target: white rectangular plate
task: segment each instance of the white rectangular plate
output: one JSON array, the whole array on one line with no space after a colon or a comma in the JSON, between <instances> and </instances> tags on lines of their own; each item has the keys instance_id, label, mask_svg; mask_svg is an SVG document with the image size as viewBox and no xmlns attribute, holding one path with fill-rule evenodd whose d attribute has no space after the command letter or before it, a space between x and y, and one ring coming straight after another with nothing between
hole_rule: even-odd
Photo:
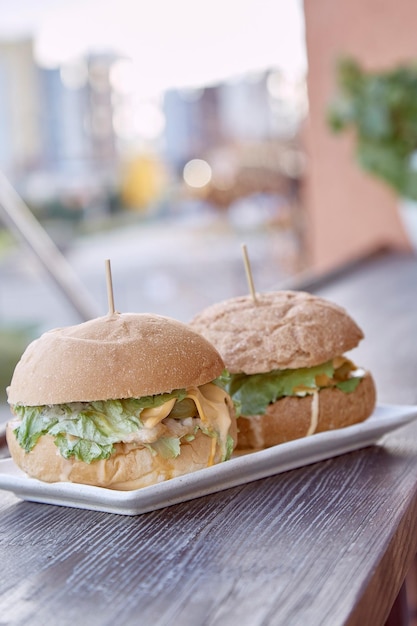
<instances>
[{"instance_id":1,"label":"white rectangular plate","mask_svg":"<svg viewBox=\"0 0 417 626\"><path fill-rule=\"evenodd\" d=\"M377 443L383 435L404 425L417 418L417 406L393 405L378 405L370 418L362 423L341 429L320 433L263 450L241 455L219 465L204 469L151 486L132 491L120 491L72 483L46 483L27 477L13 462L10 458L0 459L0 489L11 491L18 497L25 500L57 505L94 510L126 515L136 515L159 509L202 496L307 465Z\"/></svg>"}]
</instances>

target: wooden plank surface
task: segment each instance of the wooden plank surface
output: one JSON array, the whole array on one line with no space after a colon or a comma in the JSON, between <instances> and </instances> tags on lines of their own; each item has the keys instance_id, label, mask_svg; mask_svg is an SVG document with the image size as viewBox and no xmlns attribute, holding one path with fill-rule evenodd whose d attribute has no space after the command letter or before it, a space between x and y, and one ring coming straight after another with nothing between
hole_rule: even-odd
<instances>
[{"instance_id":1,"label":"wooden plank surface","mask_svg":"<svg viewBox=\"0 0 417 626\"><path fill-rule=\"evenodd\" d=\"M0 622L9 625L137 624L145 625L236 625L322 626L383 624L417 549L417 423L390 434L382 446L374 446L306 467L144 515L131 517L23 502L6 492L0 492ZM367 335L355 358L374 371L381 402L417 403L417 280L417 260L412 257L390 256L377 258L330 283L320 285L320 293L348 307Z\"/></svg>"}]
</instances>

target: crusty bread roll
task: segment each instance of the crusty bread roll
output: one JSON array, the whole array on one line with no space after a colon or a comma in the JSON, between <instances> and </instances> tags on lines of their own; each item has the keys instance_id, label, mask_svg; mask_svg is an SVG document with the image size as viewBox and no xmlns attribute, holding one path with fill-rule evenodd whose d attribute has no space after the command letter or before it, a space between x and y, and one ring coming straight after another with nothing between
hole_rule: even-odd
<instances>
[{"instance_id":1,"label":"crusty bread roll","mask_svg":"<svg viewBox=\"0 0 417 626\"><path fill-rule=\"evenodd\" d=\"M115 313L77 325L48 331L28 346L16 367L8 391L8 402L16 415L7 425L6 436L12 458L28 475L47 482L68 481L118 489L135 489L190 472L220 462L230 448L230 437L234 448L237 438L236 418L233 404L225 392L212 383L224 370L224 363L218 352L206 339L186 325L167 317L148 314L123 314ZM52 412L52 419L69 421L64 406L71 406L71 419L87 408L87 413L96 410L90 403L99 401L101 410L104 402L169 394L184 390L191 402L190 413L171 418L171 411L177 400L171 399L142 410L140 433L130 430L120 435L120 439L111 443L112 451L109 457L85 462L71 453L67 459L61 454L56 437L44 432L29 451L24 449L15 434L28 411ZM152 446L173 437L180 439L179 454L171 459ZM66 431L70 442L77 438L72 431ZM104 419L113 419L111 410Z\"/></svg>"},{"instance_id":2,"label":"crusty bread roll","mask_svg":"<svg viewBox=\"0 0 417 626\"><path fill-rule=\"evenodd\" d=\"M265 374L273 371L315 367L342 356L346 352L356 347L364 336L362 330L343 308L323 298L300 291L279 291L256 294L256 302L250 295L238 297L214 304L201 312L190 322L190 326L202 334L218 349L230 374ZM264 448L328 429L339 428L365 420L374 410L376 399L375 385L371 375L367 372L354 392L347 393L335 387L322 388L316 392L282 397L267 406L265 413L261 415L242 415L238 420L238 448Z\"/></svg>"},{"instance_id":3,"label":"crusty bread roll","mask_svg":"<svg viewBox=\"0 0 417 626\"><path fill-rule=\"evenodd\" d=\"M264 415L252 416L248 418L241 417L238 421L238 449L260 449L283 443L307 436L310 432L312 422L314 395L308 395L303 397L290 396L284 397L269 405ZM336 388L326 388L318 392L318 418L314 433L346 427L364 421L373 411L376 399L375 386L371 375L367 372L356 389L348 395Z\"/></svg>"},{"instance_id":4,"label":"crusty bread roll","mask_svg":"<svg viewBox=\"0 0 417 626\"><path fill-rule=\"evenodd\" d=\"M354 348L364 336L362 331L344 309L329 301L305 292L283 291L256 294L256 304L251 296L237 297L211 305L196 316L190 323L191 327L205 336L219 351L230 373L243 372L247 374L261 373L279 369L292 369L315 366Z\"/></svg>"}]
</instances>

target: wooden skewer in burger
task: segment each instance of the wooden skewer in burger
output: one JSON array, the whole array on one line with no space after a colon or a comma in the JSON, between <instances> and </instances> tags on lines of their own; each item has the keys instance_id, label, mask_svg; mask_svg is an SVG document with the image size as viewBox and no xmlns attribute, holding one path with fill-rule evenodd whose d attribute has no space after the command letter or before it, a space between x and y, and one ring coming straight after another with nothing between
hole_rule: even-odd
<instances>
[{"instance_id":1,"label":"wooden skewer in burger","mask_svg":"<svg viewBox=\"0 0 417 626\"><path fill-rule=\"evenodd\" d=\"M362 330L343 308L323 298L300 291L283 291L256 293L251 287L251 295L233 298L212 305L201 312L190 322L191 327L205 336L219 350L229 374L223 378L223 385L234 401L238 412L238 449L257 449L271 446L324 431L340 428L363 421L372 414L376 401L376 388L371 374L356 365L344 354L357 346L364 336ZM249 284L253 286L247 252L244 246L245 263Z\"/></svg>"},{"instance_id":2,"label":"wooden skewer in burger","mask_svg":"<svg viewBox=\"0 0 417 626\"><path fill-rule=\"evenodd\" d=\"M186 325L167 317L148 314L120 314L114 310L110 265L107 260L107 276L109 303L109 314L74 326L55 329L45 333L27 347L15 369L8 391L8 401L14 416L7 425L7 441L11 455L16 464L30 476L47 482L68 481L124 490L135 489L156 483L218 463L229 458L236 443L236 421L234 406L227 393L213 382L224 370L224 363L218 352L206 339Z\"/></svg>"}]
</instances>

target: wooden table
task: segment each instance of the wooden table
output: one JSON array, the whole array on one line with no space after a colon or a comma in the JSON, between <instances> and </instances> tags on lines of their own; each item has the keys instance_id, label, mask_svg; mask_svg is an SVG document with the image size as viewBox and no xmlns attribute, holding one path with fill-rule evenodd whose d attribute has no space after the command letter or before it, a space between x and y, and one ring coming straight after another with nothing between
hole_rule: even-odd
<instances>
[{"instance_id":1,"label":"wooden table","mask_svg":"<svg viewBox=\"0 0 417 626\"><path fill-rule=\"evenodd\" d=\"M329 460L136 517L129 517L20 501L7 491L0 492L0 623L9 625L150 625L329 626L348 625L375 626L385 623L417 549L417 422L388 435L383 445L370 447ZM373 371L379 388L379 402L417 404L417 258L389 253L377 255L327 279L311 284L307 287L347 307L366 333L366 339L355 353L355 360Z\"/></svg>"}]
</instances>

